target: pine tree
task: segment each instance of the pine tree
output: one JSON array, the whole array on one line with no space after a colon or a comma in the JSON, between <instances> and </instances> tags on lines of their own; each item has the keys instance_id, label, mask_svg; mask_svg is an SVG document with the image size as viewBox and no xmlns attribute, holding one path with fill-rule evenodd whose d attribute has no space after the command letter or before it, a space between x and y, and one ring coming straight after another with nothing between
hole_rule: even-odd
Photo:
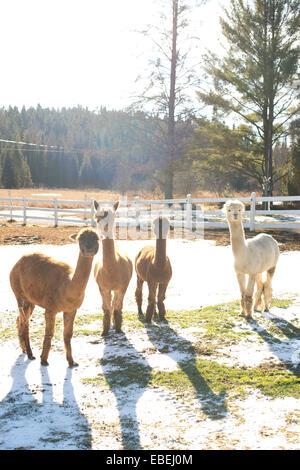
<instances>
[{"instance_id":1,"label":"pine tree","mask_svg":"<svg viewBox=\"0 0 300 470\"><path fill-rule=\"evenodd\" d=\"M264 177L263 190L265 195L271 195L275 175L273 169L273 144L287 132L285 124L297 111L295 104L295 90L292 85L296 74L299 60L299 46L297 42L299 33L300 17L299 0L257 0L250 2L243 0L231 0L231 8L225 11L226 17L221 20L222 32L229 45L227 55L223 58L219 58L214 54L210 53L205 57L206 70L213 80L214 86L210 91L199 92L199 98L207 104L227 113L233 113L252 126L261 142L261 152L263 156L263 169Z\"/></svg>"},{"instance_id":2,"label":"pine tree","mask_svg":"<svg viewBox=\"0 0 300 470\"><path fill-rule=\"evenodd\" d=\"M31 176L29 167L21 151L17 149L13 149L6 151L4 159L2 180L4 188L11 188L30 187L32 184Z\"/></svg>"}]
</instances>

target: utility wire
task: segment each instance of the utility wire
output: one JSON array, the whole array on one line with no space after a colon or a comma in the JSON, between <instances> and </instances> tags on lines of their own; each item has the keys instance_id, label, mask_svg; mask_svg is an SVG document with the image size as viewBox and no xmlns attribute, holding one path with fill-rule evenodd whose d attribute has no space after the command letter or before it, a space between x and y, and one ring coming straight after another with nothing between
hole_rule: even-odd
<instances>
[{"instance_id":1,"label":"utility wire","mask_svg":"<svg viewBox=\"0 0 300 470\"><path fill-rule=\"evenodd\" d=\"M64 147L47 145L43 144L30 143L21 141L8 140L4 139L0 139L0 142L10 143L14 143L20 145L24 145L35 146L39 147L55 149L64 150Z\"/></svg>"},{"instance_id":2,"label":"utility wire","mask_svg":"<svg viewBox=\"0 0 300 470\"><path fill-rule=\"evenodd\" d=\"M62 146L58 146L42 144L31 143L27 142L10 140L4 139L0 139L0 144L1 142L6 143L11 143L19 145L25 145L29 146L42 147L39 149L30 149L26 148L22 150L25 152L46 152L57 153L64 152L65 154L70 153L79 153L83 152L88 153L86 152L97 153L101 153L101 149L66 149ZM5 147L4 150L16 150L16 148L14 147Z\"/></svg>"}]
</instances>

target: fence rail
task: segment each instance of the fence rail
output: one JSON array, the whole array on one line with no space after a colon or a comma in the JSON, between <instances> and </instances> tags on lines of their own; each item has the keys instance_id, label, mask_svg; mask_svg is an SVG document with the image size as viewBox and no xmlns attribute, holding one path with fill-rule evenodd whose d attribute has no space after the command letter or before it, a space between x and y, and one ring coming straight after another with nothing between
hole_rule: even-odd
<instances>
[{"instance_id":1,"label":"fence rail","mask_svg":"<svg viewBox=\"0 0 300 470\"><path fill-rule=\"evenodd\" d=\"M228 227L224 214L221 210L221 206L231 198L193 198L188 194L186 198L158 200L141 200L138 196L133 200L121 200L116 221L116 227L136 227L149 229L153 218L158 215L164 215L170 218L171 225L195 232L208 228L224 228ZM84 200L48 199L22 198L0 198L0 219L20 219L24 226L31 221L53 224L56 227L63 224L88 225L94 225L94 206L93 199L88 200L86 194ZM246 210L244 216L244 226L253 232L256 228L269 229L300 229L300 210L293 208L286 209L282 206L289 202L300 203L300 196L257 197L255 192L249 197L238 198L246 204ZM112 205L111 201L99 201L100 205ZM262 208L263 203L268 206Z\"/></svg>"}]
</instances>

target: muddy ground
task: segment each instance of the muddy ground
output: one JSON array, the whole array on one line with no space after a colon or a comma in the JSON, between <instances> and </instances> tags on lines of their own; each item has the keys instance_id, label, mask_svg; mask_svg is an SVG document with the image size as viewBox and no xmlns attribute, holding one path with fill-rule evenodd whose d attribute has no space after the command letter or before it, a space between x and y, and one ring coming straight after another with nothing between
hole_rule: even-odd
<instances>
[{"instance_id":1,"label":"muddy ground","mask_svg":"<svg viewBox=\"0 0 300 470\"><path fill-rule=\"evenodd\" d=\"M38 225L31 225L23 226L17 223L11 223L7 222L0 225L0 245L11 245L42 244L63 245L69 243L74 243L69 239L70 235L77 232L80 228L72 226L65 226L53 227ZM292 231L274 230L265 230L264 232L268 233L274 237L279 243L281 251L295 251L300 250L300 234ZM225 229L206 229L204 233L204 239L215 241L217 246L226 246L230 244L229 230ZM257 235L260 231L252 232L245 229L246 239ZM140 238L146 239L150 236L143 231ZM170 231L170 240L176 236Z\"/></svg>"}]
</instances>

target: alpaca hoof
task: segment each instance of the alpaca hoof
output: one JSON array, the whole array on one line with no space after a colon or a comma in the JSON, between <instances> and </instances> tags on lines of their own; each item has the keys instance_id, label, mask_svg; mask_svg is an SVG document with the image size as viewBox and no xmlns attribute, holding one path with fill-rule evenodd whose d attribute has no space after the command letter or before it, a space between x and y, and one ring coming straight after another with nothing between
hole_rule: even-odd
<instances>
[{"instance_id":1,"label":"alpaca hoof","mask_svg":"<svg viewBox=\"0 0 300 470\"><path fill-rule=\"evenodd\" d=\"M69 367L71 368L79 366L79 364L74 361L69 361Z\"/></svg>"},{"instance_id":2,"label":"alpaca hoof","mask_svg":"<svg viewBox=\"0 0 300 470\"><path fill-rule=\"evenodd\" d=\"M159 321L162 323L168 323L166 318L164 317L166 316L159 316Z\"/></svg>"},{"instance_id":3,"label":"alpaca hoof","mask_svg":"<svg viewBox=\"0 0 300 470\"><path fill-rule=\"evenodd\" d=\"M49 366L49 365L48 361L44 360L41 360L41 365L44 366Z\"/></svg>"},{"instance_id":4,"label":"alpaca hoof","mask_svg":"<svg viewBox=\"0 0 300 470\"><path fill-rule=\"evenodd\" d=\"M265 308L264 311L265 313L269 313L270 312L269 308Z\"/></svg>"},{"instance_id":5,"label":"alpaca hoof","mask_svg":"<svg viewBox=\"0 0 300 470\"><path fill-rule=\"evenodd\" d=\"M28 355L28 359L31 360L35 360L36 358L31 354L32 355Z\"/></svg>"}]
</instances>

